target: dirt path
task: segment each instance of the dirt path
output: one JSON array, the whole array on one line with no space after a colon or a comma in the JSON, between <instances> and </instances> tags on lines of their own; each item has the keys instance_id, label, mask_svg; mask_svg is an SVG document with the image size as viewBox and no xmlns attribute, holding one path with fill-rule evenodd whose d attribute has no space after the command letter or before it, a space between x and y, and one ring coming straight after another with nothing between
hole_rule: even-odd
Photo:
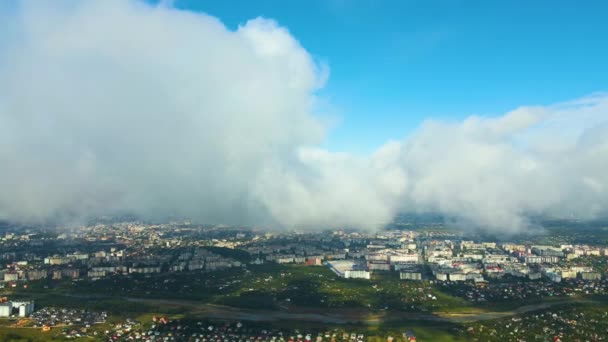
<instances>
[{"instance_id":1,"label":"dirt path","mask_svg":"<svg viewBox=\"0 0 608 342\"><path fill-rule=\"evenodd\" d=\"M169 307L184 308L196 316L219 319L254 321L273 321L288 320L340 324L355 323L359 324L376 325L382 323L415 320L461 323L504 318L568 303L583 303L592 304L597 302L581 299L559 301L523 306L513 310L501 312L449 313L409 313L392 311L388 312L376 313L359 309L285 309L273 311L269 310L245 309L182 300L160 299L126 298L124 299L136 303Z\"/></svg>"},{"instance_id":2,"label":"dirt path","mask_svg":"<svg viewBox=\"0 0 608 342\"><path fill-rule=\"evenodd\" d=\"M466 313L437 313L437 315L451 322L458 323L470 322L504 318L540 310L542 310L565 304L598 304L598 302L590 299L567 299L563 300L522 306L513 310L505 311Z\"/></svg>"}]
</instances>

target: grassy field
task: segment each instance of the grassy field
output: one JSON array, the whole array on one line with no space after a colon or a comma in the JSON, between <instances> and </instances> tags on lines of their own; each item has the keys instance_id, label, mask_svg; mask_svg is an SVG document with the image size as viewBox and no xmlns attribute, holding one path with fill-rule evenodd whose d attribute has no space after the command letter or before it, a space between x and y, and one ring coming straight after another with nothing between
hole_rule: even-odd
<instances>
[{"instance_id":1,"label":"grassy field","mask_svg":"<svg viewBox=\"0 0 608 342\"><path fill-rule=\"evenodd\" d=\"M50 305L55 301L60 299L64 302L66 296L87 296L165 298L190 300L241 307L270 309L286 305L323 308L362 308L376 310L395 310L411 312L421 312L460 310L470 308L471 304L460 298L443 292L437 287L427 282L408 282L400 280L395 272L375 274L371 280L343 279L338 277L326 267L319 266L287 265L266 264L268 265L250 266L248 270L232 269L209 273L180 273L151 276L118 276L96 281L60 282L51 281L33 282L28 289L18 288L7 291L8 295L32 298L45 305Z\"/></svg>"},{"instance_id":2,"label":"grassy field","mask_svg":"<svg viewBox=\"0 0 608 342\"><path fill-rule=\"evenodd\" d=\"M329 325L310 322L279 321L268 323L248 323L248 327L262 329L278 329L284 331L296 330L303 331L331 331L340 333L344 332L364 334L367 342L377 342L386 341L388 336L394 337L394 342L406 342L401 333L409 330L414 331L419 341L454 341L458 342L467 340L454 335L454 329L457 325L450 324L417 322L412 324L368 326L340 325ZM0 327L0 341L21 341L25 342L52 341L104 341L101 334L96 337L85 337L78 339L67 339L62 333L63 327L55 328L48 332L44 332L36 328L22 328ZM163 315L157 312L140 314L135 316L127 315L112 315L105 324L97 325L90 329L100 332L110 328L114 324L123 321L127 317L133 318L142 323L143 330L151 329L153 315ZM167 315L171 319L180 319L194 323L195 321L182 314ZM70 329L79 327L73 325Z\"/></svg>"},{"instance_id":3,"label":"grassy field","mask_svg":"<svg viewBox=\"0 0 608 342\"><path fill-rule=\"evenodd\" d=\"M354 308L374 311L387 310L406 312L455 312L508 311L522 305L537 303L551 299L504 300L480 302L470 302L455 294L453 288L425 282L400 281L396 272L374 273L371 280L343 279L338 277L326 267L316 266L264 264L243 269L231 269L209 273L188 272L147 276L138 275L128 276L117 276L95 281L51 281L31 282L29 288L17 288L3 291L4 295L33 299L45 307L56 304L76 305L94 309L111 306L120 312L132 310L145 311L151 308L134 308L119 301L123 297L177 299L247 308L275 309L280 307L325 308ZM86 300L98 296L97 301ZM115 298L120 302L110 303Z\"/></svg>"},{"instance_id":4,"label":"grassy field","mask_svg":"<svg viewBox=\"0 0 608 342\"><path fill-rule=\"evenodd\" d=\"M397 274L392 272L374 274L372 280L343 279L338 277L326 267L313 267L293 265L266 265L253 268L251 272L242 276L242 284L230 287L232 291L214 297L211 302L233 305L242 305L248 307L259 307L250 299L264 297L267 303L273 303L276 307L279 303L299 306L335 308L365 308L379 310L387 309L413 312L424 311L459 309L471 306L466 301L443 292L428 282L408 282L399 280Z\"/></svg>"},{"instance_id":5,"label":"grassy field","mask_svg":"<svg viewBox=\"0 0 608 342\"><path fill-rule=\"evenodd\" d=\"M544 341L560 333L567 337L591 340L597 336L604 336L608 331L608 306L581 304L573 305L567 304L558 307L525 314L511 318L462 324L442 323L426 321L403 321L371 326L341 325L332 325L310 322L282 321L259 323L247 323L248 327L261 329L298 330L307 332L322 331L345 332L365 334L367 342L385 342L389 336L394 337L394 342L406 342L402 336L403 332L412 330L420 341L456 342L471 341L514 341L518 339L529 341ZM39 329L27 328L11 328L0 325L0 341L68 341L61 332L62 328L56 328L48 332L43 332ZM111 316L106 324L98 325L93 328L101 332L128 317L134 318L141 323L144 330L150 329L152 323L151 316L163 314L149 312L136 315L122 314ZM179 319L194 325L198 321L185 314L168 314L169 319ZM70 341L103 341L101 335L96 338L71 339Z\"/></svg>"},{"instance_id":6,"label":"grassy field","mask_svg":"<svg viewBox=\"0 0 608 342\"><path fill-rule=\"evenodd\" d=\"M341 279L325 267L267 264L258 266L251 266L246 270L240 268L210 273L182 273L154 276L120 276L97 281L59 282L51 281L31 282L28 288L19 287L3 290L0 295L14 298L34 299L38 307L63 307L84 308L95 311L107 311L112 315L109 324L128 317L141 317L148 322L152 313L174 315L185 313L183 308L157 304L146 304L124 301L124 297L186 300L199 303L223 304L239 308L270 309L290 307L315 310L320 313L324 309L355 310L368 310L369 314L414 313L473 313L487 311L511 310L522 302L478 303L474 304L447 292L443 287L427 282L410 282L399 280L396 273L375 273L371 280ZM414 330L420 341L466 341L468 337L462 333L464 326L422 321L399 321L388 325L380 321L378 325L349 328L361 330L374 342L386 341L386 336L393 336L397 342L404 330ZM62 339L60 330L43 333L38 329L8 328L9 322L0 320L0 341L45 341ZM488 329L488 334L481 332L478 337L490 341L493 336L489 335L492 330L501 331L501 324L508 324L508 320L496 320L497 323L476 323L471 326L476 329ZM279 323L285 326L292 324L305 325L310 323L292 321Z\"/></svg>"}]
</instances>

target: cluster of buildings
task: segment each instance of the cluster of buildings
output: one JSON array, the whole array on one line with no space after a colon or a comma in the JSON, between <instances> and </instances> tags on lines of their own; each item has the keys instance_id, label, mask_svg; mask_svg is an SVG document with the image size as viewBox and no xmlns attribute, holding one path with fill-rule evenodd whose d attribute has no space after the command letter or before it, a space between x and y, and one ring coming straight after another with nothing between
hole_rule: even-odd
<instances>
[{"instance_id":1,"label":"cluster of buildings","mask_svg":"<svg viewBox=\"0 0 608 342\"><path fill-rule=\"evenodd\" d=\"M346 259L347 255L342 244L330 237L322 238L315 234L295 234L286 236L282 235L265 234L239 247L254 257L256 263L273 262L281 264L295 264L322 265L323 260L341 260Z\"/></svg>"},{"instance_id":2,"label":"cluster of buildings","mask_svg":"<svg viewBox=\"0 0 608 342\"><path fill-rule=\"evenodd\" d=\"M202 270L207 271L212 271L235 267L240 267L243 265L240 261L230 258L221 256L203 248L195 248L193 251L184 252L179 254L176 261L169 266L169 270L174 272Z\"/></svg>"},{"instance_id":3,"label":"cluster of buildings","mask_svg":"<svg viewBox=\"0 0 608 342\"><path fill-rule=\"evenodd\" d=\"M340 277L370 279L371 273L375 271L401 271L408 274L414 279L421 279L421 268L414 266L422 264L423 259L413 238L417 234L413 232L385 232L377 234L367 234L355 232L348 233L341 231L329 233L305 234L296 234L289 237L289 242L285 243L286 237L282 236L274 238L272 236L259 239L241 247L255 257L256 263L269 262L314 265L326 265Z\"/></svg>"},{"instance_id":4,"label":"cluster of buildings","mask_svg":"<svg viewBox=\"0 0 608 342\"><path fill-rule=\"evenodd\" d=\"M56 308L51 307L47 308L43 308L38 310L31 315L31 319L35 328L50 328L60 326L66 326L79 325L88 328L95 324L105 323L108 317L107 312L96 312L80 309Z\"/></svg>"},{"instance_id":5,"label":"cluster of buildings","mask_svg":"<svg viewBox=\"0 0 608 342\"><path fill-rule=\"evenodd\" d=\"M269 262L283 264L326 265L340 277L369 279L374 272L398 272L401 280L434 280L446 282L472 282L482 284L489 279L496 279L508 276L533 280L542 278L557 282L567 279L597 280L602 278L605 271L589 265L578 265L577 260L582 257L600 257L608 255L608 248L584 245L562 245L556 246L464 240L462 236L433 232L420 232L398 230L369 233L339 231L308 233L287 232L275 233L254 229L239 229L222 226L204 227L182 221L160 224L148 224L137 222L117 222L92 225L62 232L52 239L34 232L6 233L0 241L2 252L0 256L0 286L14 286L20 282L41 280L84 279L94 280L115 275L148 274L179 272L207 272ZM227 254L216 254L209 246L221 247L243 253L248 256L246 260Z\"/></svg>"},{"instance_id":6,"label":"cluster of buildings","mask_svg":"<svg viewBox=\"0 0 608 342\"><path fill-rule=\"evenodd\" d=\"M0 288L8 286L13 287L20 283L47 279L56 280L69 279L73 280L84 279L95 280L114 275L149 274L154 274L166 272L213 271L229 268L242 266L241 262L232 258L216 254L202 247L181 248L173 252L167 251L161 254L133 253L126 250L117 250L113 247L106 251L99 251L91 253L76 252L63 255L56 255L45 257L37 257L33 259L8 262L5 268L0 271Z\"/></svg>"},{"instance_id":7,"label":"cluster of buildings","mask_svg":"<svg viewBox=\"0 0 608 342\"><path fill-rule=\"evenodd\" d=\"M529 299L535 299L549 297L565 297L579 294L584 295L604 295L608 294L608 281L604 279L599 281L588 281L572 279L558 283L553 282L549 280L532 282L526 281L503 282L481 287L469 284L446 290L457 296L461 297L472 302L480 302L489 301L494 302L525 301ZM445 286L449 286L449 284L441 284Z\"/></svg>"},{"instance_id":8,"label":"cluster of buildings","mask_svg":"<svg viewBox=\"0 0 608 342\"><path fill-rule=\"evenodd\" d=\"M115 324L112 328L104 332L106 337L112 341L181 341L204 342L229 341L234 342L249 342L253 341L266 342L361 342L366 340L365 334L343 330L324 331L316 329L281 329L265 327L258 324L250 326L246 323L237 322L185 321L169 319L165 317L154 317L150 325L146 322L142 323L131 320ZM407 331L408 341L415 341L415 336L413 332Z\"/></svg>"},{"instance_id":9,"label":"cluster of buildings","mask_svg":"<svg viewBox=\"0 0 608 342\"><path fill-rule=\"evenodd\" d=\"M566 261L572 259L572 246L523 245L510 243L498 244L494 242L485 242L461 241L457 244L449 240L442 241L432 240L423 242L425 260L436 280L456 282L469 281L482 283L487 279L495 279L508 276L533 280L545 278L554 282L559 282L563 279L574 278L585 280L600 280L602 276L601 272L590 266L579 266Z\"/></svg>"},{"instance_id":10,"label":"cluster of buildings","mask_svg":"<svg viewBox=\"0 0 608 342\"><path fill-rule=\"evenodd\" d=\"M346 255L339 260L323 259L328 267L340 277L370 279L372 272L389 271L399 272L400 280L435 280L443 282L470 282L485 285L489 279L499 279L506 276L532 280L545 279L555 282L559 282L565 279L578 279L586 281L597 281L602 279L604 271L593 266L577 264L576 259L582 256L606 256L608 248L604 248L575 245L548 246L544 245L528 245L508 243L480 242L452 239L436 239L411 232L386 232L381 235L377 235L358 244L352 244L352 239L344 239Z\"/></svg>"},{"instance_id":11,"label":"cluster of buildings","mask_svg":"<svg viewBox=\"0 0 608 342\"><path fill-rule=\"evenodd\" d=\"M514 317L496 320L492 320L474 323L462 328L457 328L459 335L467 340L488 341L527 341L536 340L560 342L573 341L608 341L608 330L605 323L608 313L602 310L585 310L578 307L567 308L543 310Z\"/></svg>"},{"instance_id":12,"label":"cluster of buildings","mask_svg":"<svg viewBox=\"0 0 608 342\"><path fill-rule=\"evenodd\" d=\"M6 297L2 297L0 300L0 317L27 317L31 315L34 311L34 301L24 301L10 300Z\"/></svg>"}]
</instances>

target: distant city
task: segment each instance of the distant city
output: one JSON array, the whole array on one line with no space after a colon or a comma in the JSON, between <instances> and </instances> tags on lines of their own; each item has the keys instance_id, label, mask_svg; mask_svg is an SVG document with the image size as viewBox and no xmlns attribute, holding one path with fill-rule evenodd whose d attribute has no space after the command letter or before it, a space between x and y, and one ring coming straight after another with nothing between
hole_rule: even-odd
<instances>
[{"instance_id":1,"label":"distant city","mask_svg":"<svg viewBox=\"0 0 608 342\"><path fill-rule=\"evenodd\" d=\"M0 342L608 342L608 1L220 0L0 0Z\"/></svg>"},{"instance_id":2,"label":"distant city","mask_svg":"<svg viewBox=\"0 0 608 342\"><path fill-rule=\"evenodd\" d=\"M608 240L603 237L590 244L584 231L555 226L550 234L513 237L513 241L493 241L451 229L439 223L401 218L400 223L376 232L344 230L312 232L270 231L260 228L201 225L184 220L158 224L129 220L102 221L78 227L45 229L4 225L0 247L0 287L3 297L0 307L0 317L30 320L13 323L50 331L60 327L64 336L106 336L115 341L116 329L95 329L107 326L109 313L116 311L115 303L97 306L74 304L81 300L104 302L115 298L135 306L141 305L159 317L167 316L167 308L184 306L186 312L200 304L183 304L182 299L202 304L201 310L212 310L205 303L217 305L206 318L233 322L274 320L268 313L277 310L288 321L302 316L304 308L320 314L308 318L320 324L372 324L357 313L366 310L381 321L393 322L381 312L394 312L392 319L414 316L418 320L438 320L452 324L507 317L516 317L554 306L580 304L608 296ZM489 313L487 317L478 317L470 311L476 308L501 308L522 310L517 313ZM70 326L87 326L86 333L71 331ZM57 298L67 299L69 306L57 306ZM450 333L464 336L473 333L456 329ZM415 330L405 327L410 340L416 336ZM464 316L452 316L449 311L462 311ZM134 330L120 338L134 337ZM347 308L354 308L350 314L340 311ZM248 310L269 310L266 314ZM241 308L239 312L232 312L230 307ZM435 318L430 317L433 312L442 313ZM164 318L166 324L174 318Z\"/></svg>"}]
</instances>

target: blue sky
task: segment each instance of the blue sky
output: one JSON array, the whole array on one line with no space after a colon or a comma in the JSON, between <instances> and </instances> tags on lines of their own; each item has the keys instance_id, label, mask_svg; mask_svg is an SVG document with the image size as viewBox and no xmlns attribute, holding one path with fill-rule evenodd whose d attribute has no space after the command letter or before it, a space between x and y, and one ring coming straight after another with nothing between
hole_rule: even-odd
<instances>
[{"instance_id":1,"label":"blue sky","mask_svg":"<svg viewBox=\"0 0 608 342\"><path fill-rule=\"evenodd\" d=\"M326 146L332 150L360 153L370 152L390 139L402 139L427 118L457 120L472 114L496 115L522 105L548 104L573 99L595 92L608 90L608 20L608 1L375 1L321 0L299 1L271 0L241 1L176 0L175 7L204 12L217 17L232 29L252 18L260 16L274 19L289 30L312 55L328 64L331 72L327 85L319 94L329 103L329 112L340 115L341 121L329 134Z\"/></svg>"}]
</instances>

